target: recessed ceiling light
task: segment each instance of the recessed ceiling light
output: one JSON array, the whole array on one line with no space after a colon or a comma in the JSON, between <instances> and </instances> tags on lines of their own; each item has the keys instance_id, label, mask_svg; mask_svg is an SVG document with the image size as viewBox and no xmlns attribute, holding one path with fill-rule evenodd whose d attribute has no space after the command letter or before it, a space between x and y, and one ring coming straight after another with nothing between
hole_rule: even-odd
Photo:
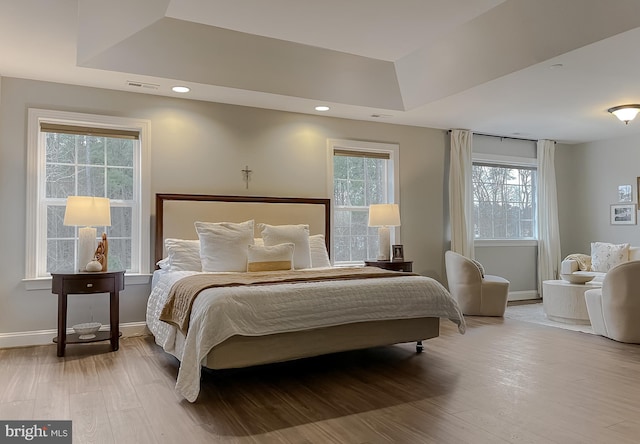
<instances>
[{"instance_id":1,"label":"recessed ceiling light","mask_svg":"<svg viewBox=\"0 0 640 444\"><path fill-rule=\"evenodd\" d=\"M324 106L325 105L321 106L316 106L315 109L317 111L328 111L330 108L328 106Z\"/></svg>"},{"instance_id":2,"label":"recessed ceiling light","mask_svg":"<svg viewBox=\"0 0 640 444\"><path fill-rule=\"evenodd\" d=\"M558 69L563 67L564 65L561 63L557 63L552 65L549 67L552 69Z\"/></svg>"},{"instance_id":3,"label":"recessed ceiling light","mask_svg":"<svg viewBox=\"0 0 640 444\"><path fill-rule=\"evenodd\" d=\"M174 86L173 88L172 86L172 91L179 93L186 93L190 91L190 88L185 86Z\"/></svg>"}]
</instances>

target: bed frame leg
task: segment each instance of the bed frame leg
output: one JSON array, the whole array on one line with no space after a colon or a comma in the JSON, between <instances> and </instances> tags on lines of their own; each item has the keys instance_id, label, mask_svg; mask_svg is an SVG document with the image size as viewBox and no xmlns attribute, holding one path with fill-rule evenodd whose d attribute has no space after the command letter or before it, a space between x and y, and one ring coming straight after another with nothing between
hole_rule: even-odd
<instances>
[{"instance_id":1,"label":"bed frame leg","mask_svg":"<svg viewBox=\"0 0 640 444\"><path fill-rule=\"evenodd\" d=\"M424 349L423 345L421 340L416 342L416 351L417 353L421 353Z\"/></svg>"}]
</instances>

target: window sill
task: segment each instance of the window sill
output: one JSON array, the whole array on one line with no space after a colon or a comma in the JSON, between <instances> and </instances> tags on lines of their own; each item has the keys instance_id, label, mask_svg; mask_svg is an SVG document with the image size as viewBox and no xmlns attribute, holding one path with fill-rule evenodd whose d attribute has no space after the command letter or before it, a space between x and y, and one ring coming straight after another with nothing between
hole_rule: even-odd
<instances>
[{"instance_id":1,"label":"window sill","mask_svg":"<svg viewBox=\"0 0 640 444\"><path fill-rule=\"evenodd\" d=\"M486 239L484 240L474 240L474 247L537 247L539 241L535 239Z\"/></svg>"},{"instance_id":2,"label":"window sill","mask_svg":"<svg viewBox=\"0 0 640 444\"><path fill-rule=\"evenodd\" d=\"M26 278L22 280L27 291L38 290L51 290L51 277L44 277L42 278ZM151 274L139 274L134 273L130 274L125 274L125 285L145 285L150 283Z\"/></svg>"}]
</instances>

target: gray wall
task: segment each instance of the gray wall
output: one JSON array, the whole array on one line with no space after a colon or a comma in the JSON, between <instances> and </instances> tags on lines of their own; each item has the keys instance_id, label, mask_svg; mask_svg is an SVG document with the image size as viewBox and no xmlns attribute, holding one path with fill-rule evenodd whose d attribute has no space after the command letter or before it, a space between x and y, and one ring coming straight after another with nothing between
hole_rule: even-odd
<instances>
[{"instance_id":1,"label":"gray wall","mask_svg":"<svg viewBox=\"0 0 640 444\"><path fill-rule=\"evenodd\" d=\"M0 237L0 339L3 334L54 329L56 325L56 297L47 290L25 290L23 280L25 273L25 227L27 111L29 107L147 119L151 120L151 192L238 194L315 197L327 197L326 172L327 165L326 138L333 138L398 143L400 147L400 179L401 237L406 257L414 261L414 271L444 281L443 259L444 239L443 207L444 203L445 136L442 130L339 119L164 97L11 78L1 78L0 117ZM97 321L107 324L107 298L99 295L70 298L68 324L87 321L91 315ZM121 322L143 322L149 285L128 285L121 295ZM246 191L240 170L247 165L253 170L250 189Z\"/></svg>"},{"instance_id":2,"label":"gray wall","mask_svg":"<svg viewBox=\"0 0 640 444\"><path fill-rule=\"evenodd\" d=\"M640 135L636 135L575 145L559 145L556 150L556 162L561 243L563 257L572 253L590 253L590 243L594 241L617 243L627 242L636 246L640 246L640 230L637 225L610 225L610 205L618 202L618 185L632 185L634 203L638 202L637 178L640 174ZM623 124L620 129L622 134L626 128ZM639 123L634 121L630 125Z\"/></svg>"},{"instance_id":3,"label":"gray wall","mask_svg":"<svg viewBox=\"0 0 640 444\"><path fill-rule=\"evenodd\" d=\"M501 276L510 281L509 291L510 295L509 300L526 299L536 298L537 286L537 246L492 246L494 245L484 246L476 245L474 250L475 252L475 259L481 263L485 269L486 274ZM523 292L519 295L511 294L515 292Z\"/></svg>"}]
</instances>

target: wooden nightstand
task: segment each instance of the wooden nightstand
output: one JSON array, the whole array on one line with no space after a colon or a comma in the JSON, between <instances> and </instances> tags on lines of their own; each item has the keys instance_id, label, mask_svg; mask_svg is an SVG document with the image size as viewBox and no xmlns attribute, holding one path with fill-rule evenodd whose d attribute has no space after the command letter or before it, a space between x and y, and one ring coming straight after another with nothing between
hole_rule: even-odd
<instances>
[{"instance_id":1,"label":"wooden nightstand","mask_svg":"<svg viewBox=\"0 0 640 444\"><path fill-rule=\"evenodd\" d=\"M112 352L118 350L119 346L119 302L119 291L124 290L124 271L116 271L114 272L100 272L90 273L86 272L70 273L52 273L52 293L58 295L58 335L54 340L57 344L57 356L64 356L66 344L76 344L110 340ZM96 337L91 339L79 339L77 334L66 335L67 321L67 294L95 294L98 293L110 293L110 331L100 331L96 333Z\"/></svg>"},{"instance_id":2,"label":"wooden nightstand","mask_svg":"<svg viewBox=\"0 0 640 444\"><path fill-rule=\"evenodd\" d=\"M365 266L372 266L389 270L407 272L412 272L412 265L413 261L389 261L391 260L384 261L380 261L376 260L374 261L365 261Z\"/></svg>"}]
</instances>

